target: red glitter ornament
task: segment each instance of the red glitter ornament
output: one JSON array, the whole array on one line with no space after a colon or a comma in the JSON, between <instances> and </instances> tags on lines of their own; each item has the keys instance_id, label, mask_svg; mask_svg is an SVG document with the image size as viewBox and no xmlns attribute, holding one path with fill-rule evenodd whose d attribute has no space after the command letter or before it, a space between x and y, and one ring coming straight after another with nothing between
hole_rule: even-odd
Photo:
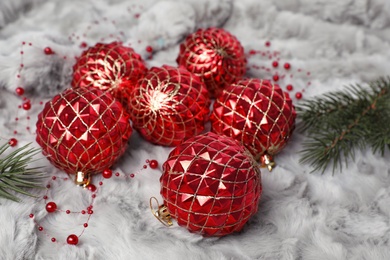
<instances>
[{"instance_id":1,"label":"red glitter ornament","mask_svg":"<svg viewBox=\"0 0 390 260\"><path fill-rule=\"evenodd\" d=\"M180 47L180 52L177 61L180 66L183 66L201 78L205 83L212 97L218 96L222 89L241 78L245 74L247 61L246 60L244 50L242 46L235 36L220 28L209 28L207 29L200 29L187 37Z\"/></svg>"},{"instance_id":2,"label":"red glitter ornament","mask_svg":"<svg viewBox=\"0 0 390 260\"><path fill-rule=\"evenodd\" d=\"M144 138L152 143L169 146L176 145L188 138L200 133L204 130L204 125L208 118L210 101L208 95L207 89L198 77L183 68L176 68L165 65L162 67L155 67L151 68L143 79L139 81L137 85L133 90L130 97L129 109L134 128L138 130Z\"/></svg>"},{"instance_id":3,"label":"red glitter ornament","mask_svg":"<svg viewBox=\"0 0 390 260\"><path fill-rule=\"evenodd\" d=\"M230 136L239 141L247 147L256 159L262 162L263 166L267 166L270 171L274 165L272 161L272 156L280 152L287 142L293 131L295 124L296 113L290 97L277 85L266 80L250 79L246 79L238 82L225 89L218 99L214 103L213 113L210 118L212 123L212 131L216 133Z\"/></svg>"},{"instance_id":4,"label":"red glitter ornament","mask_svg":"<svg viewBox=\"0 0 390 260\"><path fill-rule=\"evenodd\" d=\"M167 210L173 218L177 220L178 224L185 227L191 231L206 236L223 236L241 230L250 217L257 212L259 199L262 191L260 171L249 152L234 139L209 132L189 139L178 146L172 151L163 166L163 173L160 179L161 185L161 193Z\"/></svg>"},{"instance_id":5,"label":"red glitter ornament","mask_svg":"<svg viewBox=\"0 0 390 260\"><path fill-rule=\"evenodd\" d=\"M94 46L84 51L78 59L73 68L73 74L72 87L94 87L106 91L108 91L116 98L127 108L129 93L138 80L143 77L147 70L141 56L135 52L132 48L126 47L116 41L108 44L98 43Z\"/></svg>"},{"instance_id":6,"label":"red glitter ornament","mask_svg":"<svg viewBox=\"0 0 390 260\"><path fill-rule=\"evenodd\" d=\"M68 89L57 95L50 101L46 103L42 112L38 115L36 140L41 147L43 153L53 165L69 174L73 174L82 172L86 175L94 173L101 172L112 165L120 155L124 153L127 143L132 131L129 121L129 116L124 110L121 104L113 98L110 94L94 88L80 88L78 89Z\"/></svg>"}]
</instances>

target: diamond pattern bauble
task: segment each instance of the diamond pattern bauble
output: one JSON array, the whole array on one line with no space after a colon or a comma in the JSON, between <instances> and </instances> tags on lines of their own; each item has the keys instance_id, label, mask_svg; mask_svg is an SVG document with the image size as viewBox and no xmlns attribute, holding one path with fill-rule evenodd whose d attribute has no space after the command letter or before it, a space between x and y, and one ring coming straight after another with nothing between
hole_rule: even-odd
<instances>
[{"instance_id":1,"label":"diamond pattern bauble","mask_svg":"<svg viewBox=\"0 0 390 260\"><path fill-rule=\"evenodd\" d=\"M176 68L165 65L162 67L155 67L151 68L143 79L141 79L131 93L130 100L129 109L134 128L138 130L145 139L153 143L167 146L176 145L188 138L198 134L204 130L205 123L208 119L210 101L208 95L207 89L198 77L183 68Z\"/></svg>"},{"instance_id":2,"label":"diamond pattern bauble","mask_svg":"<svg viewBox=\"0 0 390 260\"><path fill-rule=\"evenodd\" d=\"M251 79L246 79L233 84L225 89L220 96L216 99L211 117L212 127L212 131L219 134L223 134L234 138L246 146L255 157L256 160L262 160L263 154L274 155L281 151L286 144L293 131L295 124L296 113L292 101L286 93L277 85L265 80Z\"/></svg>"},{"instance_id":3,"label":"diamond pattern bauble","mask_svg":"<svg viewBox=\"0 0 390 260\"><path fill-rule=\"evenodd\" d=\"M180 52L177 61L180 66L183 66L200 77L205 83L212 97L218 96L221 90L240 79L246 73L246 60L244 50L237 38L221 28L209 28L207 29L200 29L187 37L180 47Z\"/></svg>"},{"instance_id":4,"label":"diamond pattern bauble","mask_svg":"<svg viewBox=\"0 0 390 260\"><path fill-rule=\"evenodd\" d=\"M163 166L163 174L160 179L161 185L161 193L166 207L172 217L177 220L178 224L185 227L191 231L206 236L223 236L241 230L250 217L257 212L259 199L262 191L260 171L249 152L236 141L229 137L219 135L209 132L186 140L172 151Z\"/></svg>"},{"instance_id":5,"label":"diamond pattern bauble","mask_svg":"<svg viewBox=\"0 0 390 260\"><path fill-rule=\"evenodd\" d=\"M43 110L38 116L36 135L36 140L42 148L43 153L53 165L69 174L74 174L78 172L83 172L89 174L100 172L109 167L124 153L127 143L132 131L129 121L129 117L122 105L109 94L94 88L79 88L77 89L68 89L57 95L50 101L46 103Z\"/></svg>"},{"instance_id":6,"label":"diamond pattern bauble","mask_svg":"<svg viewBox=\"0 0 390 260\"><path fill-rule=\"evenodd\" d=\"M140 55L135 52L132 48L126 47L116 41L108 44L99 43L83 52L77 61L73 68L73 74L72 87L95 87L102 90L107 90L126 107L128 102L129 94L131 90L138 80L143 77L147 70Z\"/></svg>"}]
</instances>

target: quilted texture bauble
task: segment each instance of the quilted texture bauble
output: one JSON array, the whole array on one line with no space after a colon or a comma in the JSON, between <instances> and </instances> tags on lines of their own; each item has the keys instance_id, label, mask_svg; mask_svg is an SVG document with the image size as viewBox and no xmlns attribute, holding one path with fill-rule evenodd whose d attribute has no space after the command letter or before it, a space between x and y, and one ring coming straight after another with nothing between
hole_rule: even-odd
<instances>
[{"instance_id":1,"label":"quilted texture bauble","mask_svg":"<svg viewBox=\"0 0 390 260\"><path fill-rule=\"evenodd\" d=\"M36 126L36 140L42 148L42 152L53 165L69 174L75 174L78 172L83 172L89 174L98 173L111 166L124 152L126 148L128 140L132 132L127 112L123 109L122 105L109 94L94 88L89 89L85 88L80 88L76 89L70 88L57 95L51 100L45 104L43 111L38 116L38 120Z\"/></svg>"},{"instance_id":2,"label":"quilted texture bauble","mask_svg":"<svg viewBox=\"0 0 390 260\"><path fill-rule=\"evenodd\" d=\"M262 191L260 171L249 152L237 141L229 137L208 132L208 133L196 136L185 141L174 149L170 154L167 160L163 165L163 173L160 179L161 185L161 194L164 200L164 204L172 217L177 220L178 224L185 227L192 232L198 233L207 236L223 236L241 230L250 217L258 211L258 204Z\"/></svg>"},{"instance_id":3,"label":"quilted texture bauble","mask_svg":"<svg viewBox=\"0 0 390 260\"><path fill-rule=\"evenodd\" d=\"M221 28L210 28L206 29L199 29L194 33L189 35L180 46L180 52L177 61L179 65L194 73L203 80L210 93L211 97L217 97L222 89L242 78L246 71L246 60L244 50L237 38Z\"/></svg>"},{"instance_id":4,"label":"quilted texture bauble","mask_svg":"<svg viewBox=\"0 0 390 260\"><path fill-rule=\"evenodd\" d=\"M126 107L128 102L129 94L131 90L138 80L143 77L147 69L140 55L135 52L132 48L126 47L118 42L113 42L108 44L98 43L83 52L77 61L73 68L73 74L72 87L94 87L106 91L108 91Z\"/></svg>"},{"instance_id":5,"label":"quilted texture bauble","mask_svg":"<svg viewBox=\"0 0 390 260\"><path fill-rule=\"evenodd\" d=\"M277 85L265 80L253 79L244 79L226 88L216 100L213 106L213 111L210 119L212 123L212 131L218 134L223 134L232 137L245 145L257 160L261 160L263 155L266 154L273 156L282 150L291 136L295 126L296 113L290 97Z\"/></svg>"},{"instance_id":6,"label":"quilted texture bauble","mask_svg":"<svg viewBox=\"0 0 390 260\"><path fill-rule=\"evenodd\" d=\"M208 119L210 102L207 90L203 83L198 77L184 69L164 65L164 66L151 68L143 79L138 82L137 86L133 89L130 99L129 109L134 128L138 130L144 138L152 143L169 146L176 145L180 143L184 140L200 133L204 130L205 123Z\"/></svg>"}]
</instances>

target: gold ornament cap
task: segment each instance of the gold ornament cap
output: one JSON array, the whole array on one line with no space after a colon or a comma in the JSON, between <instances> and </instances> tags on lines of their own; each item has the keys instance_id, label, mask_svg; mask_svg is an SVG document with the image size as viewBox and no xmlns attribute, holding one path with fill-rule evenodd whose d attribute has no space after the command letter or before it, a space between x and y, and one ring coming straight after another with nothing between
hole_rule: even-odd
<instances>
[{"instance_id":1,"label":"gold ornament cap","mask_svg":"<svg viewBox=\"0 0 390 260\"><path fill-rule=\"evenodd\" d=\"M272 172L273 168L277 167L276 166L276 163L273 161L273 157L271 155L267 154L263 154L260 158L260 164L262 168L266 168L270 171L268 172Z\"/></svg>"},{"instance_id":2,"label":"gold ornament cap","mask_svg":"<svg viewBox=\"0 0 390 260\"><path fill-rule=\"evenodd\" d=\"M76 173L75 181L74 179L76 185L84 187L88 186L91 182L91 174L87 173L85 173L80 171Z\"/></svg>"},{"instance_id":3,"label":"gold ornament cap","mask_svg":"<svg viewBox=\"0 0 390 260\"><path fill-rule=\"evenodd\" d=\"M151 197L150 200L150 208L153 215L163 224L168 227L173 225L172 219L170 214L166 206L162 204L160 206L157 198L153 197ZM157 210L153 207L153 201L155 201L156 202Z\"/></svg>"}]
</instances>

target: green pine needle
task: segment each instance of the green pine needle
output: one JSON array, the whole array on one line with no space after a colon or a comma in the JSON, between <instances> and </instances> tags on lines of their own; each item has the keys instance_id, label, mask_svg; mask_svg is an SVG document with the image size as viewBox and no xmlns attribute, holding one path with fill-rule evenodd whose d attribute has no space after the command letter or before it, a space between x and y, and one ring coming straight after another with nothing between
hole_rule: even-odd
<instances>
[{"instance_id":1,"label":"green pine needle","mask_svg":"<svg viewBox=\"0 0 390 260\"><path fill-rule=\"evenodd\" d=\"M296 108L301 121L300 129L306 132L308 138L304 141L303 145L301 162L310 164L313 168L313 171L319 171L324 172L330 164L332 164L333 174L338 167L341 170L344 164L347 166L349 161L354 159L356 149L361 150L370 147L375 152L379 152L383 157L386 147L390 148L390 78L384 78L371 83L368 88L359 85L349 86L343 91L332 92L325 94L321 97L310 100L304 101Z\"/></svg>"},{"instance_id":2,"label":"green pine needle","mask_svg":"<svg viewBox=\"0 0 390 260\"><path fill-rule=\"evenodd\" d=\"M42 179L48 177L41 171L42 167L37 167L29 168L29 164L35 161L34 156L39 153L39 149L30 148L28 144L11 152L3 157L1 157L10 147L8 143L0 146L0 197L19 202L21 199L14 194L17 193L29 196L36 197L25 190L27 189L34 188L41 188Z\"/></svg>"}]
</instances>

